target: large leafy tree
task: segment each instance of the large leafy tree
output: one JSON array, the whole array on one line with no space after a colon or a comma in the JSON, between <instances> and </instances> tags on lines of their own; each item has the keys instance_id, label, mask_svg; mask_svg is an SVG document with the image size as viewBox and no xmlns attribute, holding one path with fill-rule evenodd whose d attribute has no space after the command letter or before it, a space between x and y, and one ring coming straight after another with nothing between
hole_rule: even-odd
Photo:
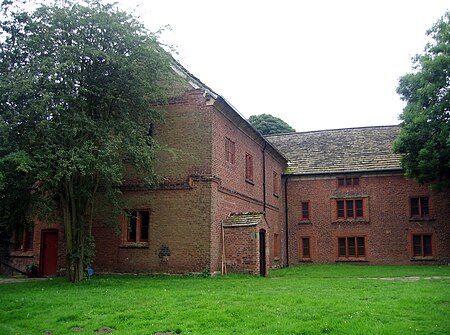
<instances>
[{"instance_id":1,"label":"large leafy tree","mask_svg":"<svg viewBox=\"0 0 450 335\"><path fill-rule=\"evenodd\" d=\"M279 118L273 116L269 114L262 114L258 115L253 115L249 117L249 121L260 133L264 135L284 133L288 133L295 132L295 129L285 122Z\"/></svg>"},{"instance_id":2,"label":"large leafy tree","mask_svg":"<svg viewBox=\"0 0 450 335\"><path fill-rule=\"evenodd\" d=\"M17 216L21 222L27 221L23 214L31 212L48 220L50 212L63 219L65 230L67 278L73 282L81 280L93 248L91 232L95 195L99 190L115 199L123 179L124 170L137 174L149 182L154 180L154 162L157 146L149 134L149 125L161 116L152 106L165 99L171 80L170 59L158 43L157 36L149 32L132 16L110 4L103 4L98 1L75 2L71 1L56 1L49 5L44 2L33 9L13 5L11 1L4 1L2 7L4 14L1 20L0 53L0 181L0 228L8 226Z\"/></svg>"},{"instance_id":3,"label":"large leafy tree","mask_svg":"<svg viewBox=\"0 0 450 335\"><path fill-rule=\"evenodd\" d=\"M426 33L432 39L426 46L423 54L416 55L413 61L413 72L401 77L397 91L401 98L408 103L400 116L401 122L401 131L393 146L396 152L402 154L402 164L407 176L421 183L429 182L441 186L448 186L450 178L450 12L448 12Z\"/></svg>"}]
</instances>

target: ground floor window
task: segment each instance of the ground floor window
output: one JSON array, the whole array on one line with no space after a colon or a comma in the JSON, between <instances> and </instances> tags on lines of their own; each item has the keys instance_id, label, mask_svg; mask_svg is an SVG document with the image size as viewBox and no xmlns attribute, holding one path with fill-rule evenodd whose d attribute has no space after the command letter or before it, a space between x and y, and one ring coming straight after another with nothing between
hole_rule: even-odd
<instances>
[{"instance_id":1,"label":"ground floor window","mask_svg":"<svg viewBox=\"0 0 450 335\"><path fill-rule=\"evenodd\" d=\"M423 234L425 235L413 235L413 256L416 257L423 257L432 256L432 235L428 234Z\"/></svg>"},{"instance_id":2,"label":"ground floor window","mask_svg":"<svg viewBox=\"0 0 450 335\"><path fill-rule=\"evenodd\" d=\"M28 251L33 250L33 241L34 229L34 225L30 224L31 225L28 225L24 228L16 230L14 234L14 249L17 251Z\"/></svg>"},{"instance_id":3,"label":"ground floor window","mask_svg":"<svg viewBox=\"0 0 450 335\"><path fill-rule=\"evenodd\" d=\"M127 242L148 242L149 237L150 217L150 210L131 210L127 212Z\"/></svg>"},{"instance_id":4,"label":"ground floor window","mask_svg":"<svg viewBox=\"0 0 450 335\"><path fill-rule=\"evenodd\" d=\"M274 258L279 258L280 256L280 238L279 234L274 234Z\"/></svg>"},{"instance_id":5,"label":"ground floor window","mask_svg":"<svg viewBox=\"0 0 450 335\"><path fill-rule=\"evenodd\" d=\"M301 237L300 254L300 258L311 258L310 243L310 238L308 237L303 237L302 239Z\"/></svg>"},{"instance_id":6,"label":"ground floor window","mask_svg":"<svg viewBox=\"0 0 450 335\"><path fill-rule=\"evenodd\" d=\"M365 237L338 237L338 256L343 258L358 257L365 257L366 253L365 252Z\"/></svg>"}]
</instances>

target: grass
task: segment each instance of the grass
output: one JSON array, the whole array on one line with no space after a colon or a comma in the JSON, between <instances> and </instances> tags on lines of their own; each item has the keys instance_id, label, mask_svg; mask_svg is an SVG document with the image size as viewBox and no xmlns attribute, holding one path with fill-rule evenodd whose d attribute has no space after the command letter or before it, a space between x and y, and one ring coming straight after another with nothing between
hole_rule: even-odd
<instances>
[{"instance_id":1,"label":"grass","mask_svg":"<svg viewBox=\"0 0 450 335\"><path fill-rule=\"evenodd\" d=\"M0 335L45 334L48 330L53 334L92 334L101 327L111 327L114 334L153 334L157 332L170 332L184 334L385 334L450 334L450 278L424 279L429 276L450 276L450 266L424 266L401 267L397 266L371 266L327 265L294 267L272 271L268 278L234 275L223 277L207 278L187 276L177 277L143 276L97 276L92 280L74 285L59 279L42 281L0 284ZM375 280L370 278L419 276L423 278L416 281L388 280ZM83 330L74 331L72 327L79 327Z\"/></svg>"}]
</instances>

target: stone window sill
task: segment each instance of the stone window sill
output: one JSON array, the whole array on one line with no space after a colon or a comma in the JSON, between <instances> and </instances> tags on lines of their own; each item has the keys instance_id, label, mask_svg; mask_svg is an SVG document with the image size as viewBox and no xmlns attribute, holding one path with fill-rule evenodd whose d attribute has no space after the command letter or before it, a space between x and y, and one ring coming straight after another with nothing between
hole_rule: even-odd
<instances>
[{"instance_id":1,"label":"stone window sill","mask_svg":"<svg viewBox=\"0 0 450 335\"><path fill-rule=\"evenodd\" d=\"M437 261L435 260L437 259L432 256L429 256L425 257L413 257L412 256L411 261Z\"/></svg>"},{"instance_id":2,"label":"stone window sill","mask_svg":"<svg viewBox=\"0 0 450 335\"><path fill-rule=\"evenodd\" d=\"M120 247L120 248L127 249L149 249L149 243L147 242L124 242Z\"/></svg>"},{"instance_id":3,"label":"stone window sill","mask_svg":"<svg viewBox=\"0 0 450 335\"><path fill-rule=\"evenodd\" d=\"M32 250L26 251L17 250L10 253L11 258L12 257L21 258L30 258L34 257L34 254Z\"/></svg>"},{"instance_id":4,"label":"stone window sill","mask_svg":"<svg viewBox=\"0 0 450 335\"><path fill-rule=\"evenodd\" d=\"M338 224L368 224L369 222L368 220L362 219L340 219L333 222L331 223Z\"/></svg>"},{"instance_id":5,"label":"stone window sill","mask_svg":"<svg viewBox=\"0 0 450 335\"><path fill-rule=\"evenodd\" d=\"M302 220L298 223L300 224L305 225L310 225L313 223L309 220Z\"/></svg>"},{"instance_id":6,"label":"stone window sill","mask_svg":"<svg viewBox=\"0 0 450 335\"><path fill-rule=\"evenodd\" d=\"M422 217L413 217L408 220L411 222L426 222L435 221L435 219L434 218L424 217L420 218Z\"/></svg>"},{"instance_id":7,"label":"stone window sill","mask_svg":"<svg viewBox=\"0 0 450 335\"><path fill-rule=\"evenodd\" d=\"M336 259L336 262L348 263L349 262L368 262L370 261L365 258L358 258L354 257L356 258L340 258Z\"/></svg>"}]
</instances>

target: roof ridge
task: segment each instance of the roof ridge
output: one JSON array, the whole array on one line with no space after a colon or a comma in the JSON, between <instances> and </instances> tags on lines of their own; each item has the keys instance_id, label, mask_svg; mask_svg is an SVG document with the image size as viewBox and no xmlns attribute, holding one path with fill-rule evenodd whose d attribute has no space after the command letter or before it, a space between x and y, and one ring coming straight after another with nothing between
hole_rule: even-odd
<instances>
[{"instance_id":1,"label":"roof ridge","mask_svg":"<svg viewBox=\"0 0 450 335\"><path fill-rule=\"evenodd\" d=\"M353 130L364 129L389 128L396 127L400 127L399 123L398 125L387 125L367 126L354 127L344 128L338 128L328 129L316 130L297 132L285 133L273 134L263 135L267 138L268 137L273 137L290 135L301 134L318 133L322 132L343 131Z\"/></svg>"}]
</instances>

